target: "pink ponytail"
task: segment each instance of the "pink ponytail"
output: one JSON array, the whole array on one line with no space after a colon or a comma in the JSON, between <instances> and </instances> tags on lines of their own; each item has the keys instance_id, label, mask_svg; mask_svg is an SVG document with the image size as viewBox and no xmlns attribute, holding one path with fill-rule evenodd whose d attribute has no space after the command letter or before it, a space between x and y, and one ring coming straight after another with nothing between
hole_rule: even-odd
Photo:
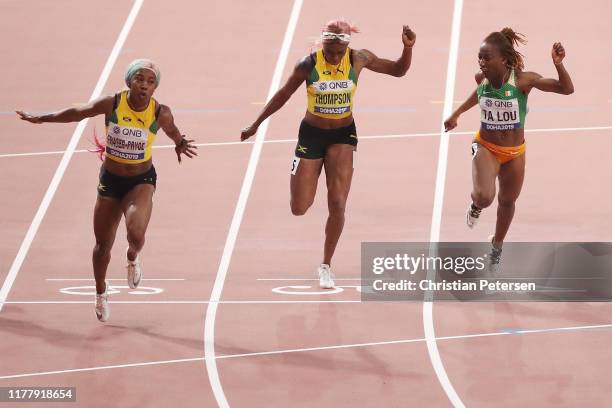
<instances>
[{"instance_id":1,"label":"pink ponytail","mask_svg":"<svg viewBox=\"0 0 612 408\"><path fill-rule=\"evenodd\" d=\"M98 138L98 136L95 127L94 129L94 136L93 144L97 147L94 149L88 149L88 151L92 153L96 153L101 161L103 161L103 159L105 151L106 146L104 141Z\"/></svg>"},{"instance_id":2,"label":"pink ponytail","mask_svg":"<svg viewBox=\"0 0 612 408\"><path fill-rule=\"evenodd\" d=\"M333 31L337 30L343 33L351 34L355 33L359 33L360 31L357 27L343 18L338 19L334 19L327 22L321 31Z\"/></svg>"},{"instance_id":3,"label":"pink ponytail","mask_svg":"<svg viewBox=\"0 0 612 408\"><path fill-rule=\"evenodd\" d=\"M338 19L334 19L329 21L323 26L321 30L322 32L327 31L344 33L349 34L360 33L359 28L342 17ZM312 44L316 47L320 47L322 44L322 40L320 37ZM312 53L312 47L311 50Z\"/></svg>"}]
</instances>

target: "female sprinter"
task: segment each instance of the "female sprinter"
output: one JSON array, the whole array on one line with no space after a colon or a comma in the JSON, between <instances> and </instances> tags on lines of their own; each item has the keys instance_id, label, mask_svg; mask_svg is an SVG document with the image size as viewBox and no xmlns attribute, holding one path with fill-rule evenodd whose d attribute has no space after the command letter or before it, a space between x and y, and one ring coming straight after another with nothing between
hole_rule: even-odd
<instances>
[{"instance_id":1,"label":"female sprinter","mask_svg":"<svg viewBox=\"0 0 612 408\"><path fill-rule=\"evenodd\" d=\"M305 116L301 123L291 171L290 189L291 197L290 205L293 215L303 215L313 203L319 175L324 166L328 191L328 216L326 225L323 260L318 269L321 288L334 288L330 264L345 221L345 209L353 172L353 154L357 145L357 133L353 117L353 99L360 73L363 68L401 78L410 67L416 35L408 26L404 26L402 34L403 49L400 58L394 61L379 58L369 50L354 50L349 47L351 36L357 29L344 20L333 20L326 24L321 35L322 48L306 56L298 62L287 82L272 98L252 125L242 130L241 141L255 134L260 124L267 118L282 107L302 83L306 82L308 104Z\"/></svg>"},{"instance_id":2,"label":"female sprinter","mask_svg":"<svg viewBox=\"0 0 612 408\"><path fill-rule=\"evenodd\" d=\"M108 285L105 279L117 228L123 214L125 218L129 246L127 250L127 278L130 288L136 288L143 277L139 254L144 244L146 231L152 210L152 199L156 184L156 174L151 157L152 145L159 127L176 143L175 151L180 164L182 153L191 158L196 155L195 146L181 134L175 124L170 108L157 102L152 96L160 82L160 71L154 63L148 60L141 59L131 62L124 77L129 89L114 95L103 97L80 107L69 108L53 113L38 115L17 111L21 119L38 124L46 122L74 122L101 114L105 114L106 138L105 157L100 171L97 200L94 211L94 230L96 242L92 257L96 288L95 312L100 322L108 320L110 313L108 302Z\"/></svg>"},{"instance_id":3,"label":"female sprinter","mask_svg":"<svg viewBox=\"0 0 612 408\"><path fill-rule=\"evenodd\" d=\"M525 167L525 154L524 125L527 112L527 100L529 92L534 88L544 91L568 95L574 92L572 81L562 62L565 56L565 51L561 43L554 43L552 49L552 59L558 74L558 79L547 79L536 73L524 71L523 56L514 47L526 42L523 35L515 32L510 28L505 28L500 32L494 32L488 35L480 47L478 56L480 71L475 77L478 87L472 94L444 123L446 131L456 128L459 115L479 103L481 110L481 125L472 144L472 167L473 189L471 195L472 201L467 211L466 219L468 227L473 228L483 209L491 205L495 196L495 178L499 180L498 206L495 233L491 238L492 246L490 261L491 270L496 271L499 265L503 241L507 233L515 211L515 202L519 195L523 183Z\"/></svg>"}]
</instances>

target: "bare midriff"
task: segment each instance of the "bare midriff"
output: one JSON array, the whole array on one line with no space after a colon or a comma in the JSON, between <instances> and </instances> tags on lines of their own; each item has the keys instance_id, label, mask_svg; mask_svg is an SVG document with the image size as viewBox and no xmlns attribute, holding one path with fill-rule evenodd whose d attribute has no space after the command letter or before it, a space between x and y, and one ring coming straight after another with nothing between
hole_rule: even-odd
<instances>
[{"instance_id":1,"label":"bare midriff","mask_svg":"<svg viewBox=\"0 0 612 408\"><path fill-rule=\"evenodd\" d=\"M338 119L323 118L315 115L307 111L304 118L305 122L314 127L322 129L335 129L344 127L348 126L352 124L354 120L352 115L344 118Z\"/></svg>"},{"instance_id":2,"label":"bare midriff","mask_svg":"<svg viewBox=\"0 0 612 408\"><path fill-rule=\"evenodd\" d=\"M127 177L134 176L146 173L152 166L152 159L141 163L135 164L128 164L120 163L116 162L109 158L105 158L103 165L106 170L113 174L118 176Z\"/></svg>"},{"instance_id":3,"label":"bare midriff","mask_svg":"<svg viewBox=\"0 0 612 408\"><path fill-rule=\"evenodd\" d=\"M486 141L494 144L499 146L506 147L519 146L524 143L524 129L522 128L510 130L487 130L481 127L480 132L480 137Z\"/></svg>"}]
</instances>

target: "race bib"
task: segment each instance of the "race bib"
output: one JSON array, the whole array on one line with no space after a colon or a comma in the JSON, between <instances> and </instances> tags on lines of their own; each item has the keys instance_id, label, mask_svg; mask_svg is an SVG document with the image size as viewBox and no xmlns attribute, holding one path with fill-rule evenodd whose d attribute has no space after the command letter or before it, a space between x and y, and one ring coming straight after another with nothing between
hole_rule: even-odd
<instances>
[{"instance_id":1,"label":"race bib","mask_svg":"<svg viewBox=\"0 0 612 408\"><path fill-rule=\"evenodd\" d=\"M488 130L510 130L520 128L519 104L517 99L502 100L493 98L481 97L480 100L482 127Z\"/></svg>"},{"instance_id":2,"label":"race bib","mask_svg":"<svg viewBox=\"0 0 612 408\"><path fill-rule=\"evenodd\" d=\"M479 144L477 142L473 142L471 146L472 161L475 158L479 147Z\"/></svg>"},{"instance_id":3,"label":"race bib","mask_svg":"<svg viewBox=\"0 0 612 408\"><path fill-rule=\"evenodd\" d=\"M347 113L351 111L352 95L352 91L354 84L352 80L348 79L349 80L335 80L315 82L312 84L316 92L314 103L314 112L325 114L336 114L338 115Z\"/></svg>"},{"instance_id":4,"label":"race bib","mask_svg":"<svg viewBox=\"0 0 612 408\"><path fill-rule=\"evenodd\" d=\"M108 128L108 132L106 140L106 153L115 157L127 160L144 160L148 134L146 129L123 126L111 123Z\"/></svg>"},{"instance_id":5,"label":"race bib","mask_svg":"<svg viewBox=\"0 0 612 408\"><path fill-rule=\"evenodd\" d=\"M300 161L300 158L296 156L295 155L292 161L290 173L292 175L296 175L297 173L298 166Z\"/></svg>"}]
</instances>

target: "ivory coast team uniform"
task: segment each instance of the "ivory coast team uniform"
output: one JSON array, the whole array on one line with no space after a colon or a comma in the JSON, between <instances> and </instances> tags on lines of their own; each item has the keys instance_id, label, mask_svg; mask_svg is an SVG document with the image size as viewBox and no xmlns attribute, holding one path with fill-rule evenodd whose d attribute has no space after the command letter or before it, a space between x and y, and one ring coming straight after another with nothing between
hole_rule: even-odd
<instances>
[{"instance_id":1,"label":"ivory coast team uniform","mask_svg":"<svg viewBox=\"0 0 612 408\"><path fill-rule=\"evenodd\" d=\"M328 64L324 58L322 48L310 55L313 68L306 82L307 92L308 112L316 116L329 119L342 119L352 115L353 107L353 100L357 84L356 74L353 67L351 49L347 47L346 52L338 66ZM302 121L299 130L298 141L295 151L292 173L295 174L300 158L313 159L319 159L324 157L328 147L333 144L348 144L356 147L358 141L356 129L354 122L345 127L333 129L320 129Z\"/></svg>"},{"instance_id":2,"label":"ivory coast team uniform","mask_svg":"<svg viewBox=\"0 0 612 408\"><path fill-rule=\"evenodd\" d=\"M128 165L139 164L150 160L152 148L158 129L157 119L159 115L160 106L154 98L151 99L147 108L142 111L133 111L127 102L128 90L116 94L112 114L107 118L106 127L106 136L105 159ZM127 177L118 176L111 173L102 166L100 173L100 179L97 192L100 196L116 198L120 200L135 186L139 184L149 184L156 185L157 175L153 166L143 174Z\"/></svg>"},{"instance_id":3,"label":"ivory coast team uniform","mask_svg":"<svg viewBox=\"0 0 612 408\"><path fill-rule=\"evenodd\" d=\"M481 109L481 129L502 131L506 130L523 129L527 112L527 96L517 87L515 70L512 70L509 78L499 89L494 88L486 78L478 85L477 90L478 101ZM474 155L479 144L492 152L501 164L505 163L525 153L526 145L524 143L519 146L510 146L512 147L499 146L482 139L479 130L476 134L472 147L472 154Z\"/></svg>"}]
</instances>

